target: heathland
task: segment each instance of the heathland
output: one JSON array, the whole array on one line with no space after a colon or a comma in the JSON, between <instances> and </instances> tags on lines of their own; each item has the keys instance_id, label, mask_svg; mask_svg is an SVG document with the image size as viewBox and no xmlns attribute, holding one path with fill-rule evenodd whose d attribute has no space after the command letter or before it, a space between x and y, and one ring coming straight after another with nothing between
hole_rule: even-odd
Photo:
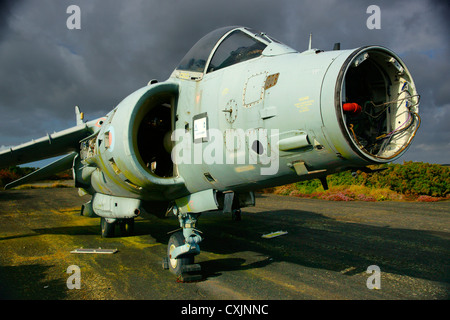
<instances>
[{"instance_id":1,"label":"heathland","mask_svg":"<svg viewBox=\"0 0 450 320\"><path fill-rule=\"evenodd\" d=\"M383 201L387 200L410 201L421 201L430 202L450 199L450 166L446 165L432 164L420 162L405 162L401 164L390 164L375 166L369 166L373 169L385 169L371 173L367 173L360 171L352 172L348 171L329 175L327 179L329 190L324 190L320 181L316 179L260 190L261 192L307 198L312 198L339 201ZM37 168L19 167L12 167L0 170L0 187L3 188L6 184L30 173ZM72 179L72 174L70 170L49 178L48 180L57 180ZM62 186L58 182L49 186Z\"/></svg>"},{"instance_id":2,"label":"heathland","mask_svg":"<svg viewBox=\"0 0 450 320\"><path fill-rule=\"evenodd\" d=\"M348 171L329 175L327 179L329 190L324 190L321 182L317 179L299 182L287 185L272 188L264 189L264 192L307 198L313 198L338 201L380 201L391 200L424 201L426 202L450 199L450 167L446 165L442 165L417 162L405 162L402 164L391 164L375 166L371 166L372 169L386 169L369 174L361 171L352 172Z\"/></svg>"}]
</instances>

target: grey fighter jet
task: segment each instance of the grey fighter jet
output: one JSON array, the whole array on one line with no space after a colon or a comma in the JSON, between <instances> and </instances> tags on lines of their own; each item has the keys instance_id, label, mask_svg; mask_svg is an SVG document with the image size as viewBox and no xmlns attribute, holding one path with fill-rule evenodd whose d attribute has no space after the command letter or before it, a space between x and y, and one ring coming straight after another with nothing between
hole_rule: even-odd
<instances>
[{"instance_id":1,"label":"grey fighter jet","mask_svg":"<svg viewBox=\"0 0 450 320\"><path fill-rule=\"evenodd\" d=\"M168 242L167 265L172 272L180 275L184 267L194 263L194 256L200 253L201 235L196 226L201 213L207 211L226 212L238 220L241 208L255 205L254 190L310 179L320 179L326 189L326 176L340 171L361 169L368 170L367 165L386 163L398 159L410 145L420 125L418 112L419 98L412 76L403 62L393 51L380 46L367 46L354 49L325 51L312 48L299 52L263 33L244 27L224 27L207 34L195 44L166 81L160 82L153 80L128 96L104 117L86 122L76 106L76 126L0 152L0 168L58 156L62 158L6 186L7 189L70 168L80 195L90 194L93 198L81 208L84 216L100 217L102 237L114 236L115 226L119 225L123 235L132 233L134 220L144 210L151 213L175 214L183 230L172 234Z\"/></svg>"}]
</instances>

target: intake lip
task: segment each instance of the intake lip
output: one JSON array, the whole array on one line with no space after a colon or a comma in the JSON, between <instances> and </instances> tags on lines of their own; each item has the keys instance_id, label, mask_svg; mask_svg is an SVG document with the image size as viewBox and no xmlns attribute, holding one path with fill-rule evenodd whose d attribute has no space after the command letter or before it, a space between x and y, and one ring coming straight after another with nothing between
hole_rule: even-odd
<instances>
[{"instance_id":1,"label":"intake lip","mask_svg":"<svg viewBox=\"0 0 450 320\"><path fill-rule=\"evenodd\" d=\"M347 58L340 69L336 82L335 93L335 110L341 131L351 149L361 158L372 163L385 163L395 160L403 154L411 143L420 123L418 112L419 97L416 91L412 77L405 65L398 56L389 49L379 46L366 46L354 50Z\"/></svg>"}]
</instances>

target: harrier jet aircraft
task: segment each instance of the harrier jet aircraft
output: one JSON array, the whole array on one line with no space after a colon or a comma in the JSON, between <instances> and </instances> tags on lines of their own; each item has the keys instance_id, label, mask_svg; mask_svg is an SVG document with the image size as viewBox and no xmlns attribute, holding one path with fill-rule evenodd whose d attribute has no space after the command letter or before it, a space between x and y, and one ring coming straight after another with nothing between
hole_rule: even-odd
<instances>
[{"instance_id":1,"label":"harrier jet aircraft","mask_svg":"<svg viewBox=\"0 0 450 320\"><path fill-rule=\"evenodd\" d=\"M176 274L181 274L200 252L201 233L196 229L200 213L209 211L224 212L239 218L241 208L255 205L254 190L309 179L320 179L326 187L326 175L347 170L369 170L366 165L386 163L398 159L410 145L420 125L418 112L419 98L412 76L402 60L392 51L380 46L366 46L355 49L326 51L310 48L303 52L299 52L263 33L244 27L224 27L207 34L195 44L166 81L160 82L153 80L128 96L104 117L86 122L76 106L76 126L0 152L0 168L58 156L62 158L8 185L6 189L70 168L80 195L90 194L93 198L81 208L81 215L100 218L102 237L114 236L115 226L120 226L123 235L132 232L134 219L143 212L173 214L178 217L182 230L170 236L166 261L169 269Z\"/></svg>"}]
</instances>

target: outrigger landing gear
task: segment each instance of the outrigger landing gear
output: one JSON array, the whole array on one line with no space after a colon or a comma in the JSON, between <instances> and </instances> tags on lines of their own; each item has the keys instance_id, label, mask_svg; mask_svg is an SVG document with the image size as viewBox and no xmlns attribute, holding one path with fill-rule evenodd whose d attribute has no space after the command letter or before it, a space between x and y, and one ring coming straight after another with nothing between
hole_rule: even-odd
<instances>
[{"instance_id":1,"label":"outrigger landing gear","mask_svg":"<svg viewBox=\"0 0 450 320\"><path fill-rule=\"evenodd\" d=\"M194 256L200 253L199 243L203 240L199 233L200 231L195 229L196 223L200 213L178 213L180 225L183 231L179 231L172 234L169 240L167 251L167 256L163 261L163 268L168 269L173 273L178 276L178 280L184 282L201 280L201 274L195 274L201 270L201 269L199 264L194 264Z\"/></svg>"}]
</instances>

